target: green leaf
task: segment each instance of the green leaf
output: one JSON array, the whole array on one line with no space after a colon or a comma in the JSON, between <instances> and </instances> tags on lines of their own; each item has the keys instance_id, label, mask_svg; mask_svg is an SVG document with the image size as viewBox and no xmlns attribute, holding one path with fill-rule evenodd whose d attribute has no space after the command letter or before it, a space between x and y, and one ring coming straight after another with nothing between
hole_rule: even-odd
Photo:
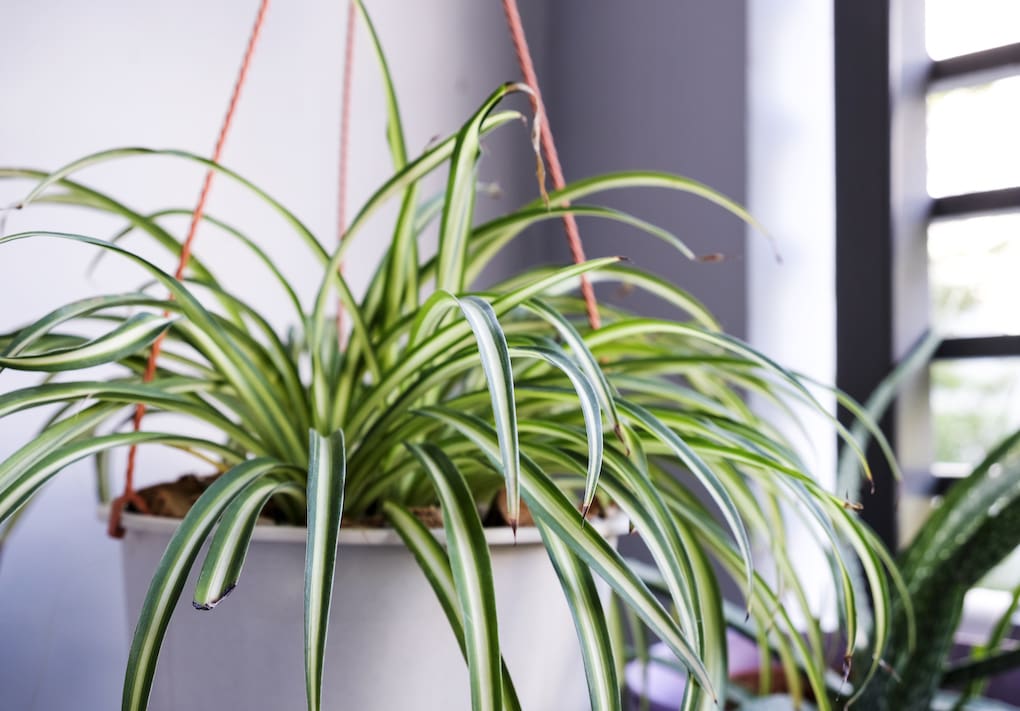
<instances>
[{"instance_id":1,"label":"green leaf","mask_svg":"<svg viewBox=\"0 0 1020 711\"><path fill-rule=\"evenodd\" d=\"M556 219L562 219L566 214L578 217L596 217L630 226L665 242L690 259L697 258L689 248L672 233L656 225L640 219L628 213L610 208L575 204L568 206L543 206L522 208L477 227L471 233L466 273L466 283L472 283L492 260L498 252L529 227L541 221ZM436 266L431 262L423 267L425 273L431 272Z\"/></svg>"},{"instance_id":2,"label":"green leaf","mask_svg":"<svg viewBox=\"0 0 1020 711\"><path fill-rule=\"evenodd\" d=\"M608 495L631 518L634 528L642 533L642 538L658 568L664 572L666 582L664 590L669 594L682 628L697 647L700 658L713 678L713 685L722 689L726 680L724 628L715 576L692 533L669 511L642 464L636 463L641 457L631 458L611 449L606 452L606 471L601 480ZM579 456L570 452L569 445L577 443L580 434L564 426L544 421L522 421L522 432L536 433L553 442L553 446L532 444L528 451L546 458L558 468L570 466L570 458ZM691 687L692 703L696 688Z\"/></svg>"},{"instance_id":3,"label":"green leaf","mask_svg":"<svg viewBox=\"0 0 1020 711\"><path fill-rule=\"evenodd\" d=\"M83 435L93 433L97 427L116 414L120 407L107 404L97 404L80 410L70 417L54 421L35 437L8 456L0 465L0 488L4 488L28 468L65 443Z\"/></svg>"},{"instance_id":4,"label":"green leaf","mask_svg":"<svg viewBox=\"0 0 1020 711\"><path fill-rule=\"evenodd\" d=\"M558 576L574 620L584 661L592 711L622 711L621 685L617 673L609 630L603 609L604 603L600 597L589 569L577 557L556 535L548 531L543 523L539 522L538 527L547 551Z\"/></svg>"},{"instance_id":5,"label":"green leaf","mask_svg":"<svg viewBox=\"0 0 1020 711\"><path fill-rule=\"evenodd\" d=\"M1000 615L998 620L983 642L971 648L969 658L951 665L945 671L942 682L946 685L956 685L957 673L960 679L967 682L962 694L962 698L968 700L981 695L986 688L988 683L984 673L989 667L982 664L1004 653L998 651L1002 643L1012 631L1014 621L1020 601L1020 583L1013 588L1010 601ZM1012 658L1012 667L1020 667L1020 652ZM1008 660L1000 659L1000 663Z\"/></svg>"},{"instance_id":6,"label":"green leaf","mask_svg":"<svg viewBox=\"0 0 1020 711\"><path fill-rule=\"evenodd\" d=\"M374 25L362 1L355 0L355 5L368 33L381 74L386 95L387 121L387 141L391 155L394 169L399 170L407 164L407 152L397 96L389 65L381 42Z\"/></svg>"},{"instance_id":7,"label":"green leaf","mask_svg":"<svg viewBox=\"0 0 1020 711\"><path fill-rule=\"evenodd\" d=\"M436 287L458 295L465 288L465 262L468 238L471 230L476 192L475 187L475 164L480 151L480 141L484 121L502 99L513 92L522 91L531 92L525 85L509 83L503 85L492 93L458 133L452 152L443 213L440 225Z\"/></svg>"},{"instance_id":8,"label":"green leaf","mask_svg":"<svg viewBox=\"0 0 1020 711\"><path fill-rule=\"evenodd\" d=\"M1020 667L1020 649L1011 649L1004 651L1000 651L978 659L969 659L951 664L946 670L942 680L943 685L953 686L979 679L983 679L1016 669Z\"/></svg>"},{"instance_id":9,"label":"green leaf","mask_svg":"<svg viewBox=\"0 0 1020 711\"><path fill-rule=\"evenodd\" d=\"M242 570L256 524L262 510L271 497L278 494L285 494L304 502L305 490L292 474L279 473L266 476L252 482L238 494L224 512L216 529L197 582L193 603L195 609L210 610L217 606L236 586Z\"/></svg>"},{"instance_id":10,"label":"green leaf","mask_svg":"<svg viewBox=\"0 0 1020 711\"><path fill-rule=\"evenodd\" d=\"M743 221L767 237L768 233L758 221L741 205L718 191L702 183L682 176L652 171L625 171L594 176L573 182L561 189L549 194L549 203L554 205L566 202L576 202L580 199L592 194L609 190L640 188L659 188L689 193L695 195L719 206ZM537 207L541 205L541 201L536 200L531 205Z\"/></svg>"},{"instance_id":11,"label":"green leaf","mask_svg":"<svg viewBox=\"0 0 1020 711\"><path fill-rule=\"evenodd\" d=\"M191 569L206 538L219 517L235 496L252 482L286 465L268 458L258 458L238 465L214 481L191 508L174 533L152 579L143 604L130 649L122 700L122 711L144 711L147 707L158 655L166 629Z\"/></svg>"},{"instance_id":12,"label":"green leaf","mask_svg":"<svg viewBox=\"0 0 1020 711\"><path fill-rule=\"evenodd\" d=\"M506 340L495 313L489 303L477 297L467 296L456 301L473 332L479 349L479 356L488 385L499 442L503 475L506 483L508 516L510 527L516 530L520 513L519 500L520 458L514 392L509 352Z\"/></svg>"},{"instance_id":13,"label":"green leaf","mask_svg":"<svg viewBox=\"0 0 1020 711\"><path fill-rule=\"evenodd\" d=\"M387 272L384 280L378 272L369 289L385 287L385 325L395 322L402 306L413 308L418 305L418 283L417 246L414 222L419 184L415 182L406 187L386 263ZM367 30L381 73L386 95L387 122L386 133L394 170L400 171L408 164L406 144L396 92L386 56L375 28L362 2L357 0L356 5ZM370 321L376 314L367 308L369 301L366 297L366 316Z\"/></svg>"},{"instance_id":14,"label":"green leaf","mask_svg":"<svg viewBox=\"0 0 1020 711\"><path fill-rule=\"evenodd\" d=\"M406 379L433 363L440 354L454 350L471 335L471 327L465 323L454 323L424 340L417 347L407 351L404 358L387 371L383 379L375 386L370 394L358 403L350 417L348 429L358 435L386 412L385 402L397 398L406 385ZM539 295L552 286L619 261L618 257L608 257L560 268L496 299L492 304L493 313L498 317L531 298Z\"/></svg>"},{"instance_id":15,"label":"green leaf","mask_svg":"<svg viewBox=\"0 0 1020 711\"><path fill-rule=\"evenodd\" d=\"M582 514L586 515L594 498L599 477L602 467L604 446L602 421L599 398L589 378L563 351L552 347L529 346L510 348L510 355L537 358L550 363L562 371L571 381L575 389L585 425L587 437L588 460L582 508Z\"/></svg>"},{"instance_id":16,"label":"green leaf","mask_svg":"<svg viewBox=\"0 0 1020 711\"><path fill-rule=\"evenodd\" d=\"M939 691L934 696L931 702L931 706L925 711L1020 711L1020 707L995 700L982 698L966 699L961 699L960 695L950 692Z\"/></svg>"},{"instance_id":17,"label":"green leaf","mask_svg":"<svg viewBox=\"0 0 1020 711\"><path fill-rule=\"evenodd\" d=\"M453 308L459 308L474 335L480 361L486 378L495 423L500 440L502 470L506 484L509 525L516 531L519 517L519 451L514 391L509 352L504 333L490 304L476 296L466 296L459 299L448 292L440 290L432 295L417 317L409 340L412 347L427 333L434 331L447 311Z\"/></svg>"},{"instance_id":18,"label":"green leaf","mask_svg":"<svg viewBox=\"0 0 1020 711\"><path fill-rule=\"evenodd\" d=\"M607 542L589 526L582 526L583 520L567 498L545 474L527 458L522 458L522 495L533 515L539 517L552 533L556 535L610 585L627 605L636 612L689 669L693 678L712 697L717 698L709 674L675 622ZM490 460L498 461L498 443L494 431L480 420L468 414L445 408L429 408L422 413L434 417L458 430L478 446Z\"/></svg>"},{"instance_id":19,"label":"green leaf","mask_svg":"<svg viewBox=\"0 0 1020 711\"><path fill-rule=\"evenodd\" d=\"M384 502L383 512L389 523L399 535L416 560L431 586L445 614L462 653L467 661L464 624L455 581L448 556L431 532L408 510L392 502ZM503 662L501 671L502 679L503 711L520 711L520 705L505 662Z\"/></svg>"},{"instance_id":20,"label":"green leaf","mask_svg":"<svg viewBox=\"0 0 1020 711\"><path fill-rule=\"evenodd\" d=\"M305 664L308 711L318 711L321 707L321 691L325 648L343 506L346 471L346 455L343 431L338 431L327 438L313 431L310 435L307 492L307 540L305 574Z\"/></svg>"},{"instance_id":21,"label":"green leaf","mask_svg":"<svg viewBox=\"0 0 1020 711\"><path fill-rule=\"evenodd\" d=\"M455 137L451 137L435 145L397 172L369 198L349 225L345 236L324 268L325 272L319 287L310 319L313 324L324 322L329 304L330 287L334 282L340 265L355 236L373 214L377 212L384 203L395 195L402 193L448 160L454 148ZM479 131L483 134L518 118L520 114L513 112L503 112L489 116L483 122Z\"/></svg>"},{"instance_id":22,"label":"green leaf","mask_svg":"<svg viewBox=\"0 0 1020 711\"><path fill-rule=\"evenodd\" d=\"M175 158L199 165L207 169L223 175L252 193L282 217L294 230L306 245L324 263L328 255L312 233L295 215L262 189L228 168L205 157L183 151L170 149L154 149L135 147L127 147L101 151L76 160L45 176L21 202L18 208L24 208L42 197L53 185L65 182L67 177L86 168L105 163L132 157L168 157ZM139 217L136 213L130 221L135 222Z\"/></svg>"},{"instance_id":23,"label":"green leaf","mask_svg":"<svg viewBox=\"0 0 1020 711\"><path fill-rule=\"evenodd\" d=\"M891 708L910 710L927 709L937 689L942 669L962 613L965 593L1020 544L1020 432L1016 432L1001 442L972 473L955 484L901 557L901 569L910 592L914 615L924 622L924 642L912 650L902 642L908 635L913 615L903 600L895 611L891 664L898 677L895 684L882 677L865 689L864 702L870 702L874 697L887 698Z\"/></svg>"},{"instance_id":24,"label":"green leaf","mask_svg":"<svg viewBox=\"0 0 1020 711\"><path fill-rule=\"evenodd\" d=\"M150 432L131 432L93 437L79 442L73 442L56 449L38 437L23 456L30 464L17 467L0 479L0 523L15 512L58 472L71 463L111 448L149 443L166 445L186 449L204 450L218 455L230 462L237 462L240 458L237 452L225 446L199 438L166 433Z\"/></svg>"},{"instance_id":25,"label":"green leaf","mask_svg":"<svg viewBox=\"0 0 1020 711\"><path fill-rule=\"evenodd\" d=\"M655 319L634 318L611 324L589 335L587 339L589 345L594 351L597 344L632 339L636 337L657 335L667 337L686 338L693 342L721 349L745 359L782 384L796 397L823 416L831 423L845 443L855 452L867 476L871 477L866 458L850 433L815 397L795 374L784 368L767 356L735 338L724 333L708 330L687 324ZM776 387L761 387L760 392L780 401L775 392Z\"/></svg>"},{"instance_id":26,"label":"green leaf","mask_svg":"<svg viewBox=\"0 0 1020 711\"><path fill-rule=\"evenodd\" d=\"M252 452L262 451L265 447L247 432L202 400L185 395L210 390L210 384L206 380L180 377L162 379L156 384L110 381L81 381L45 384L13 391L0 396L0 418L23 410L61 402L74 403L91 400L129 405L135 403L141 403L167 411L181 413L210 424Z\"/></svg>"},{"instance_id":27,"label":"green leaf","mask_svg":"<svg viewBox=\"0 0 1020 711\"><path fill-rule=\"evenodd\" d=\"M41 339L50 334L58 325L110 308L146 306L162 309L164 302L144 293L136 292L86 298L65 304L40 318L22 329L18 330L2 354L7 357L16 356L24 352Z\"/></svg>"},{"instance_id":28,"label":"green leaf","mask_svg":"<svg viewBox=\"0 0 1020 711\"><path fill-rule=\"evenodd\" d=\"M911 378L923 367L927 365L943 338L930 331L918 342L876 387L868 398L863 407L864 417L858 415L850 430L851 436L862 450L866 450L869 442L869 436L881 435L881 430L869 427L869 423L879 422L902 388L905 382ZM855 500L860 497L861 484L854 452L849 448L844 448L839 457L837 475L836 492L846 492L847 496Z\"/></svg>"},{"instance_id":29,"label":"green leaf","mask_svg":"<svg viewBox=\"0 0 1020 711\"><path fill-rule=\"evenodd\" d=\"M0 366L17 370L57 372L81 369L117 361L149 346L174 323L174 319L161 317L151 314L139 314L127 319L114 330L81 345L42 353L10 356L0 356Z\"/></svg>"},{"instance_id":30,"label":"green leaf","mask_svg":"<svg viewBox=\"0 0 1020 711\"><path fill-rule=\"evenodd\" d=\"M0 237L0 245L28 238L44 238L70 241L92 245L119 255L145 270L171 292L184 317L177 323L180 329L191 327L195 346L237 391L238 396L248 404L247 412L253 425L257 426L264 439L289 460L303 461L305 449L300 443L299 435L291 425L292 418L283 409L279 395L274 392L264 373L242 353L223 331L222 325L182 283L147 260L119 246L87 236L53 232L29 232Z\"/></svg>"},{"instance_id":31,"label":"green leaf","mask_svg":"<svg viewBox=\"0 0 1020 711\"><path fill-rule=\"evenodd\" d=\"M613 390L597 360L578 331L562 313L537 299L533 299L522 305L548 323L555 329L558 336L569 348L574 360L581 369L596 393L603 412L609 417L617 437L623 440L622 426L617 408Z\"/></svg>"},{"instance_id":32,"label":"green leaf","mask_svg":"<svg viewBox=\"0 0 1020 711\"><path fill-rule=\"evenodd\" d=\"M678 309L692 318L705 329L712 331L720 331L720 326L707 307L689 293L662 278L625 264L613 264L589 275L589 279L593 284L604 283L615 283L623 285L625 289L639 289ZM521 275L516 275L492 287L492 291L502 291L515 289L524 280L533 280L537 276L552 270L552 267L539 267ZM573 290L577 284L564 283L547 291L550 297L563 295ZM578 301L567 306L578 312L584 308L582 302ZM608 308L606 304L599 304L603 311Z\"/></svg>"},{"instance_id":33,"label":"green leaf","mask_svg":"<svg viewBox=\"0 0 1020 711\"><path fill-rule=\"evenodd\" d=\"M495 596L489 552L483 528L472 496L463 477L446 455L434 445L427 444L422 446L407 445L412 454L419 460L434 486L440 501L449 550L449 557L464 624L464 640L470 675L472 711L497 711L501 710L502 680Z\"/></svg>"},{"instance_id":34,"label":"green leaf","mask_svg":"<svg viewBox=\"0 0 1020 711\"><path fill-rule=\"evenodd\" d=\"M750 543L744 524L730 494L720 481L718 477L704 461L685 441L645 409L632 403L620 402L621 409L634 419L651 434L668 446L675 455L704 486L713 500L719 507L724 519L735 537L737 544L745 563L746 583L745 589L750 603L753 587L753 560Z\"/></svg>"}]
</instances>

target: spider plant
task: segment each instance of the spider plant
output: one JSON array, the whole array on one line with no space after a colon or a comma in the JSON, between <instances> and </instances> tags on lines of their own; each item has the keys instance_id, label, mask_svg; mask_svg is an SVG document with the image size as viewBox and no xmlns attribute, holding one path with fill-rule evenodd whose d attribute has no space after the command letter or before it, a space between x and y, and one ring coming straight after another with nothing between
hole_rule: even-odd
<instances>
[{"instance_id":1,"label":"spider plant","mask_svg":"<svg viewBox=\"0 0 1020 711\"><path fill-rule=\"evenodd\" d=\"M859 662L846 680L829 673L825 678L829 700L845 697L851 682L860 689L859 707L881 711L1008 711L1016 707L979 696L989 677L1020 668L1020 652L1003 644L1014 620L1020 598L1020 588L1014 588L1011 601L983 644L974 647L969 658L950 660L950 652L964 612L964 597L995 567L1020 546L1020 430L999 441L969 475L956 482L909 543L896 557L897 575L907 593L893 601L890 611L890 637L884 652L865 643L854 652ZM928 365L942 339L931 332L920 340L874 391L865 406L866 422L880 421L906 382ZM775 654L787 665L784 650L745 621L732 604L724 608L728 624L743 635L759 639L767 660ZM797 689L788 696L755 697L746 691L732 690L742 709L797 709ZM854 450L847 448L841 456L837 489L855 495L862 486ZM659 572L635 566L655 589L666 590ZM871 432L856 424L851 432L860 449L868 446ZM924 621L922 643L914 645L914 619ZM869 680L868 663L880 656L882 671ZM851 575L861 574L855 562L851 561ZM644 628L635 620L631 623L640 635ZM795 675L788 672L786 679L798 683ZM793 662L790 671L801 664Z\"/></svg>"},{"instance_id":2,"label":"spider plant","mask_svg":"<svg viewBox=\"0 0 1020 711\"><path fill-rule=\"evenodd\" d=\"M518 709L512 680L501 662L489 555L479 514L505 489L509 524L515 527L525 503L541 534L576 622L593 709L621 709L622 614L632 615L669 646L691 673L686 708L712 708L725 690L724 620L715 564L746 591L746 609L791 668L805 666L810 687L824 689L820 631L814 625L803 638L783 604L787 591L798 606L807 600L785 548L783 516L803 517L826 553L851 652L867 630L872 650L885 647L890 596L882 549L842 499L822 489L792 446L744 402L749 390L783 403L800 402L825 412L803 380L721 330L711 314L683 289L612 256L566 266L537 266L483 291L470 289L482 270L528 227L570 213L622 223L691 253L675 235L634 215L583 202L603 190L642 188L694 193L752 224L742 207L697 181L662 173L628 172L586 178L485 223L475 220L476 166L483 137L523 117L499 104L525 86L501 85L456 132L412 159L406 148L393 84L373 31L388 102L388 135L394 173L358 211L341 246L331 251L295 215L251 182L225 167L182 151L129 148L96 153L52 172L7 168L0 176L38 182L19 206L50 203L97 210L125 221L113 239L36 230L3 236L0 246L23 240L84 244L137 267L153 288L98 295L64 305L0 340L0 368L48 373L40 384L0 394L0 419L29 408L58 406L49 425L0 464L0 523L12 517L59 471L74 461L135 445L167 445L215 462L221 473L180 523L155 574L134 633L123 690L124 710L145 709L161 642L191 567L201 565L194 603L203 609L216 606L238 581L259 512L272 499L287 523L307 526L305 660L308 709L318 710L337 544L340 521L381 514L404 540L438 595L468 664L473 709ZM251 251L293 311L293 339L280 333L197 254L181 280L126 245L125 236L141 234L178 256L181 239L165 225L178 208L143 213L81 181L79 172L116 161L130 167L144 158L185 161L217 171L274 209L322 266L314 298L305 300L255 238L212 216L204 219ZM387 250L363 298L356 298L337 268L369 219L390 199L400 205ZM584 517L595 501L622 509L648 547L666 593L658 597ZM580 276L648 291L676 308L675 320L646 318L603 304L601 329L591 330L575 290ZM124 414L137 403L201 423L219 436L124 428ZM447 543L444 549L409 510L418 505L441 506ZM771 546L776 584L770 584L752 561L752 536ZM141 377L152 345L162 335L164 355L151 383ZM439 222L436 254L419 249L419 234L433 219ZM436 200L424 194L423 178L445 170L446 187ZM350 325L349 340L341 347L334 310L338 299ZM863 598L874 600L874 626L865 631L858 623ZM858 559L865 574L860 586L849 576L849 558ZM595 588L597 577L613 592L608 611ZM95 377L97 364L116 369L114 376Z\"/></svg>"}]
</instances>

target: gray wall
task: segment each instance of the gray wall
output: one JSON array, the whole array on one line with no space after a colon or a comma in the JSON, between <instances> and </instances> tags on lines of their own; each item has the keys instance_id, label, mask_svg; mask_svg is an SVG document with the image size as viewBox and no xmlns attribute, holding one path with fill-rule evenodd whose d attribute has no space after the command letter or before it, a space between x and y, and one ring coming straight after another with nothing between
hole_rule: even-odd
<instances>
[{"instance_id":1,"label":"gray wall","mask_svg":"<svg viewBox=\"0 0 1020 711\"><path fill-rule=\"evenodd\" d=\"M645 0L638 2L592 2L588 0L559 0L551 5L549 63L545 78L548 108L568 180L611 170L653 169L689 175L743 203L746 190L746 94L745 1ZM718 263L690 262L667 245L618 226L595 222L581 225L588 257L622 253L638 265L667 277L705 301L730 333L743 336L746 330L744 228L739 220L700 199L665 191L642 190L612 195L606 202L668 227L698 254L723 253L725 260ZM561 260L568 258L560 233L547 237L547 254ZM641 304L640 308L654 310L657 305Z\"/></svg>"}]
</instances>

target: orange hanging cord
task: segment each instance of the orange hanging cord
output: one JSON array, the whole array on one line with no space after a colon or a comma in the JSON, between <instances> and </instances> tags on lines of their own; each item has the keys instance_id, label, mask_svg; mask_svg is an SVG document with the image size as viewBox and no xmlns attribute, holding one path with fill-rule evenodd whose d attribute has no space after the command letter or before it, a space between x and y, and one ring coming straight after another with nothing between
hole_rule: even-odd
<instances>
[{"instance_id":1,"label":"orange hanging cord","mask_svg":"<svg viewBox=\"0 0 1020 711\"><path fill-rule=\"evenodd\" d=\"M545 109L534 67L516 0L502 0L503 7L515 52L525 82L533 92L532 105L541 118L541 136L542 150L545 156L554 188L560 191L565 185L565 180L551 131L548 115ZM563 222L569 247L575 263L581 263L586 259L576 220L572 213L563 214ZM581 275L581 292L584 299L589 323L592 329L599 329L600 319L593 287L587 276Z\"/></svg>"},{"instance_id":2,"label":"orange hanging cord","mask_svg":"<svg viewBox=\"0 0 1020 711\"><path fill-rule=\"evenodd\" d=\"M269 4L269 0L261 0L258 12L234 86L230 100L211 159L215 164L220 162L228 133L232 124L242 89L244 85ZM129 502L144 513L149 508L134 489L134 478L137 450L136 446L132 446L128 453L123 494L111 502L108 532L111 537L120 538L125 534L120 519L124 508ZM214 170L210 169L206 172L202 188L190 224L186 239L183 243L175 276L178 280L182 279L190 258L194 241L204 212L215 174ZM157 363L163 341L162 335L153 344L143 377L143 382L150 382L155 375ZM142 402L136 406L133 421L133 431L139 431L147 408Z\"/></svg>"},{"instance_id":3,"label":"orange hanging cord","mask_svg":"<svg viewBox=\"0 0 1020 711\"><path fill-rule=\"evenodd\" d=\"M342 71L340 136L338 172L337 221L337 238L338 244L344 240L347 228L347 213L348 173L350 138L350 112L353 77L355 33L357 18L357 9L355 0L349 0L348 5L347 19ZM342 300L338 300L337 305L336 326L338 342L342 350L344 344L343 326L344 313ZM342 261L338 268L342 275L344 268Z\"/></svg>"}]
</instances>

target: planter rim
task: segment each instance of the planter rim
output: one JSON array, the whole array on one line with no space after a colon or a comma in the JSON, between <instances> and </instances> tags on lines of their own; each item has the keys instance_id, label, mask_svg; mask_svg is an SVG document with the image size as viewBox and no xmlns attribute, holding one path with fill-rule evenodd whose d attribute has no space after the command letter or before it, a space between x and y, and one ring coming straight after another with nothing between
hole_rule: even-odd
<instances>
[{"instance_id":1,"label":"planter rim","mask_svg":"<svg viewBox=\"0 0 1020 711\"><path fill-rule=\"evenodd\" d=\"M387 528L341 528L339 535L339 545L356 545L404 547L403 541L394 530ZM182 519L125 512L122 515L122 526L128 531L160 533L170 536L177 528ZM535 526L522 526L517 530L516 542L511 527L485 527L486 541L491 546L538 545L542 543L541 535ZM301 526L258 524L255 528L252 540L270 543L305 543L307 535L306 528ZM586 523L604 536L620 536L629 531L629 517L617 509L612 515L606 518L592 520ZM97 510L99 518L104 521L109 520L109 504L100 504ZM446 541L445 529L429 529L442 544Z\"/></svg>"}]
</instances>

